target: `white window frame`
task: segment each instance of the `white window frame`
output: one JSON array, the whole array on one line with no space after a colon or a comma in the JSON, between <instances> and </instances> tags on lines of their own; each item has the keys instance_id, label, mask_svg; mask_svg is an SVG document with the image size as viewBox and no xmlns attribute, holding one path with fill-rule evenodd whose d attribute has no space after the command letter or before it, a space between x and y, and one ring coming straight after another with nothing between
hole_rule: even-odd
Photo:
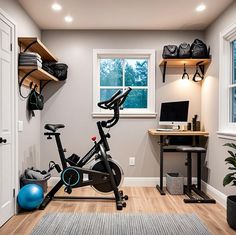
<instances>
[{"instance_id":1,"label":"white window frame","mask_svg":"<svg viewBox=\"0 0 236 235\"><path fill-rule=\"evenodd\" d=\"M231 116L231 103L232 101L231 96L233 87L236 87L236 84L232 83L233 70L232 66L233 62L232 47L232 43L236 38L236 22L235 22L220 33L220 38L219 71L219 124L218 137L223 138L232 139L236 139L236 123L230 122Z\"/></svg>"},{"instance_id":2,"label":"white window frame","mask_svg":"<svg viewBox=\"0 0 236 235\"><path fill-rule=\"evenodd\" d=\"M143 58L148 59L148 98L147 96L148 108L146 109L128 109L120 110L120 117L156 117L155 108L155 102L156 98L155 93L155 50L149 49L94 49L93 52L93 110L92 117L104 117L111 116L113 112L99 108L97 105L100 99L100 59L109 58Z\"/></svg>"}]
</instances>

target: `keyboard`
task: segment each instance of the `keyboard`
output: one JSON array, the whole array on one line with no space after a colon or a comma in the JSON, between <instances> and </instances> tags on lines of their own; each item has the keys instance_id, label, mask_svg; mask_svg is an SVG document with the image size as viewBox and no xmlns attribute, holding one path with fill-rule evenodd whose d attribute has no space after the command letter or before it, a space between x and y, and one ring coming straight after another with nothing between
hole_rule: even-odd
<instances>
[{"instance_id":1,"label":"keyboard","mask_svg":"<svg viewBox=\"0 0 236 235\"><path fill-rule=\"evenodd\" d=\"M157 131L178 131L176 130L175 130L167 128L158 128Z\"/></svg>"}]
</instances>

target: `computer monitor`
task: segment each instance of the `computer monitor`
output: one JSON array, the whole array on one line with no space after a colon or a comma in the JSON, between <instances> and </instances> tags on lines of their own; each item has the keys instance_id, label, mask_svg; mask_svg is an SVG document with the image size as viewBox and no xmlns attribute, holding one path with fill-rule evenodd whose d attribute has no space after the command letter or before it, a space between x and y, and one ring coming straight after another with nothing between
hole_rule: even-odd
<instances>
[{"instance_id":1,"label":"computer monitor","mask_svg":"<svg viewBox=\"0 0 236 235\"><path fill-rule=\"evenodd\" d=\"M182 125L186 125L188 120L188 115L189 101L179 101L175 102L166 102L161 104L161 108L159 125L166 125L175 126Z\"/></svg>"}]
</instances>

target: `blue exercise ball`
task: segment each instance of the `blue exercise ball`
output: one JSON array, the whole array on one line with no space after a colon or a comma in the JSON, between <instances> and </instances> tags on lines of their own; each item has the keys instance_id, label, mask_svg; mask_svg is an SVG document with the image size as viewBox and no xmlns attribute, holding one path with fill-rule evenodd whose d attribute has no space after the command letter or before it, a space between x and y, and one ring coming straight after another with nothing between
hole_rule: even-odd
<instances>
[{"instance_id":1,"label":"blue exercise ball","mask_svg":"<svg viewBox=\"0 0 236 235\"><path fill-rule=\"evenodd\" d=\"M32 210L37 208L42 203L44 196L43 190L41 186L36 184L28 184L24 186L20 189L20 190L17 198L19 206L23 209L28 210Z\"/></svg>"}]
</instances>

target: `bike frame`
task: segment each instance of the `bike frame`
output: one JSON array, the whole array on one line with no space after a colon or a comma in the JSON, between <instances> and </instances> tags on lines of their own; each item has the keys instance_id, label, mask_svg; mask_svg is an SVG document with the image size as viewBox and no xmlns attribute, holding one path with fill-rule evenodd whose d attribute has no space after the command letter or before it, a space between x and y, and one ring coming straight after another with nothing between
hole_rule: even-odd
<instances>
[{"instance_id":1,"label":"bike frame","mask_svg":"<svg viewBox=\"0 0 236 235\"><path fill-rule=\"evenodd\" d=\"M107 159L107 155L106 152L110 150L109 145L107 141L108 135L104 133L101 122L100 121L96 123L99 131L100 137L101 138L99 142L95 142L95 144L85 155L79 162L76 167L82 167L87 164L88 161L96 154L101 153L101 159L105 161L106 167L110 168L106 163L108 162L103 159ZM61 199L65 200L66 199L70 200L85 199L93 199L112 200L118 200L118 188L115 193L115 198L113 197L75 197L69 196L71 197L61 196L55 196L55 195L64 184L63 183L61 179L60 180L52 189L46 196L44 200L40 206L39 209L44 209L51 200L56 199ZM60 137L60 133L58 132L52 133L54 132L47 132L43 134L49 137L48 138L52 137L50 136L55 136L56 143L57 145L62 167L64 169L68 167L63 147L61 141ZM112 185L116 186L115 182L113 177L111 177ZM113 174L111 170L107 173Z\"/></svg>"},{"instance_id":2,"label":"bike frame","mask_svg":"<svg viewBox=\"0 0 236 235\"><path fill-rule=\"evenodd\" d=\"M107 153L110 149L107 138L111 138L110 137L109 133L105 134L103 128L110 128L118 122L119 118L119 109L124 102L128 94L132 90L129 87L123 94L120 90L113 95L109 100L97 103L100 108L114 110L114 115L110 120L104 121L97 121L97 127L99 132L100 138L99 142L94 141L94 145L84 156L77 164L74 168L82 171L87 173L105 174L107 173L102 172L98 172L86 169L81 170L95 154L99 154L100 159L104 162L107 172L110 178L110 183L112 187L115 197L77 197L69 196L71 197L61 196L54 196L58 191L64 184L62 179L56 184L46 196L38 209L44 209L51 200L56 199L68 200L87 199L93 199L114 200L116 201L117 209L121 210L126 204L122 202L124 198L128 199L127 195L123 196L123 192L119 191L115 181L114 175L108 162L108 158ZM64 170L68 167L65 155L65 151L62 146L60 138L60 133L56 132L59 127L56 130L48 128L47 130L51 130L53 132L47 132L43 134L49 137L47 138L49 139L53 138L50 136L55 136L55 138L63 170ZM87 186L92 184L88 184L85 182ZM80 186L84 186L84 184Z\"/></svg>"},{"instance_id":3,"label":"bike frame","mask_svg":"<svg viewBox=\"0 0 236 235\"><path fill-rule=\"evenodd\" d=\"M95 144L84 156L78 163L76 166L78 167L82 167L87 164L87 163L94 155L99 153L100 151L100 145L102 145L104 149L105 153L110 150L109 145L107 140L108 136L105 134L100 121L96 123L99 131L100 137L100 138L99 142L95 142ZM49 132L44 133L44 135L48 136L49 139L51 136L55 136L55 138L59 154L62 166L63 170L64 169L67 167L67 163L66 158L64 153L65 151L63 148L60 137L60 133L56 132L55 133Z\"/></svg>"}]
</instances>

